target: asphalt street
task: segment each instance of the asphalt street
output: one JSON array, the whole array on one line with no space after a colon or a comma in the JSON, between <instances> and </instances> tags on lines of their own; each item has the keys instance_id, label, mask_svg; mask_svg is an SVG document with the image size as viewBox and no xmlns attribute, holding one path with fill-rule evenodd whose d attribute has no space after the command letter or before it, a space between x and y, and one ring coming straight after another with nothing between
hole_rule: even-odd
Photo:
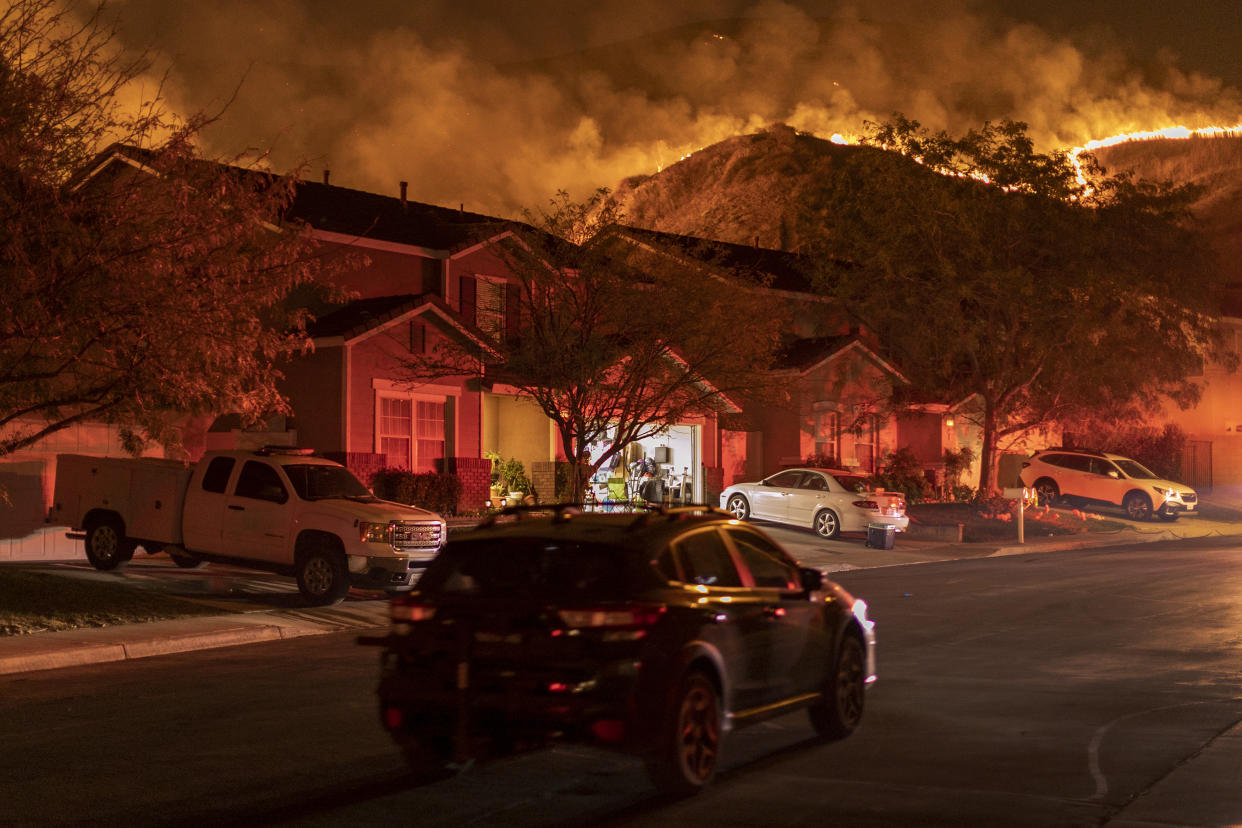
<instances>
[{"instance_id":1,"label":"asphalt street","mask_svg":"<svg viewBox=\"0 0 1242 828\"><path fill-rule=\"evenodd\" d=\"M869 602L878 621L880 680L869 695L864 725L850 740L826 745L815 741L804 715L791 715L729 737L718 784L691 801L659 801L636 760L572 745L473 768L439 782L411 779L375 719L376 652L357 646L350 630L236 647L0 676L6 715L0 718L0 822L19 824L232 825L687 825L846 824L857 826L957 825L1108 826L1228 825L1242 823L1242 637L1242 560L1237 539L1208 538L963 558L914 565L840 568L834 577ZM333 610L353 612L384 601L356 598ZM303 611L279 607L239 614L268 617Z\"/></svg>"}]
</instances>

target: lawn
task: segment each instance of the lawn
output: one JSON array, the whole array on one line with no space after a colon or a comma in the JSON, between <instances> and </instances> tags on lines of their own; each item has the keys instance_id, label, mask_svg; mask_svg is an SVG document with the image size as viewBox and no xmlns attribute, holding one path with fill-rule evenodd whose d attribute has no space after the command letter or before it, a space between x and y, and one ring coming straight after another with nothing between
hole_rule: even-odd
<instances>
[{"instance_id":1,"label":"lawn","mask_svg":"<svg viewBox=\"0 0 1242 828\"><path fill-rule=\"evenodd\" d=\"M188 616L220 613L219 608L208 607L161 594L144 591L121 585L61 576L51 573L0 566L0 637L39 632L146 622Z\"/></svg>"}]
</instances>

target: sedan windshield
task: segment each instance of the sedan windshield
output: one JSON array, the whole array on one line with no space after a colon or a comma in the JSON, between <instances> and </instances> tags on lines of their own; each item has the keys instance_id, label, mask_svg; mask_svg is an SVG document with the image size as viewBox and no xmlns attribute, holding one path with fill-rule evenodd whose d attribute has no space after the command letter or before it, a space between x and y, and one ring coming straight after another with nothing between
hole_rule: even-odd
<instances>
[{"instance_id":1,"label":"sedan windshield","mask_svg":"<svg viewBox=\"0 0 1242 828\"><path fill-rule=\"evenodd\" d=\"M1157 475L1135 461L1126 459L1114 459L1113 461L1123 472L1128 477L1134 479L1159 479Z\"/></svg>"},{"instance_id":2,"label":"sedan windshield","mask_svg":"<svg viewBox=\"0 0 1242 828\"><path fill-rule=\"evenodd\" d=\"M297 495L304 500L315 500L337 498L374 499L374 495L344 467L318 464L300 464L296 465L285 465L283 469L289 478Z\"/></svg>"}]
</instances>

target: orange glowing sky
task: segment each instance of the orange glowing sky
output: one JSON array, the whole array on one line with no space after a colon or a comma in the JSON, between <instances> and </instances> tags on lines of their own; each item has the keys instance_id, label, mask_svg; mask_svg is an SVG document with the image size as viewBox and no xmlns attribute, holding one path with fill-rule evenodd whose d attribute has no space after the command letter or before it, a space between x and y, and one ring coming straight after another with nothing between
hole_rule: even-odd
<instances>
[{"instance_id":1,"label":"orange glowing sky","mask_svg":"<svg viewBox=\"0 0 1242 828\"><path fill-rule=\"evenodd\" d=\"M931 128L961 132L989 118L1026 120L1041 149L1069 148L1112 135L1179 125L1195 128L1242 123L1242 27L1236 0L1076 2L1066 0L848 3L811 0L599 0L595 2L468 0L354 0L217 0L211 4L124 0L113 5L126 43L148 45L159 69L168 71L170 102L185 111L216 107L240 90L219 124L205 136L208 154L271 148L278 168L306 162L309 178L330 167L334 184L396 194L398 180L409 180L411 198L507 215L565 188L575 195L671 164L691 150L780 121L823 137L857 134L863 121L901 112Z\"/></svg>"}]
</instances>

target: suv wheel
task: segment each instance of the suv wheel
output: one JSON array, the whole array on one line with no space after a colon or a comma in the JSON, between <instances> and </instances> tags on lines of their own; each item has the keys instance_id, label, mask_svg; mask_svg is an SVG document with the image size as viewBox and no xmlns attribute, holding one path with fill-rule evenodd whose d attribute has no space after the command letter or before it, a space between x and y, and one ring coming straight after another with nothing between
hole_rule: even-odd
<instances>
[{"instance_id":1,"label":"suv wheel","mask_svg":"<svg viewBox=\"0 0 1242 828\"><path fill-rule=\"evenodd\" d=\"M1046 505L1050 506L1056 504L1060 496L1059 488L1055 482L1048 478L1041 478L1035 482L1034 487L1038 497L1038 501L1041 506Z\"/></svg>"},{"instance_id":2,"label":"suv wheel","mask_svg":"<svg viewBox=\"0 0 1242 828\"><path fill-rule=\"evenodd\" d=\"M349 591L349 575L343 554L323 543L319 543L303 552L297 565L296 577L299 590L309 603L314 606L328 606L340 603Z\"/></svg>"},{"instance_id":3,"label":"suv wheel","mask_svg":"<svg viewBox=\"0 0 1242 828\"><path fill-rule=\"evenodd\" d=\"M808 710L810 720L818 735L825 740L838 740L850 735L861 722L865 704L865 653L861 641L851 633L843 638L835 667L822 692L822 699Z\"/></svg>"},{"instance_id":4,"label":"suv wheel","mask_svg":"<svg viewBox=\"0 0 1242 828\"><path fill-rule=\"evenodd\" d=\"M1129 518L1136 521L1146 521L1152 518L1152 501L1146 494L1139 492L1131 492L1124 497L1123 506Z\"/></svg>"},{"instance_id":5,"label":"suv wheel","mask_svg":"<svg viewBox=\"0 0 1242 828\"><path fill-rule=\"evenodd\" d=\"M648 763L648 772L661 793L679 797L695 794L712 781L715 775L721 742L722 720L720 697L715 685L702 672L692 672L682 679L665 717L657 754Z\"/></svg>"}]
</instances>

